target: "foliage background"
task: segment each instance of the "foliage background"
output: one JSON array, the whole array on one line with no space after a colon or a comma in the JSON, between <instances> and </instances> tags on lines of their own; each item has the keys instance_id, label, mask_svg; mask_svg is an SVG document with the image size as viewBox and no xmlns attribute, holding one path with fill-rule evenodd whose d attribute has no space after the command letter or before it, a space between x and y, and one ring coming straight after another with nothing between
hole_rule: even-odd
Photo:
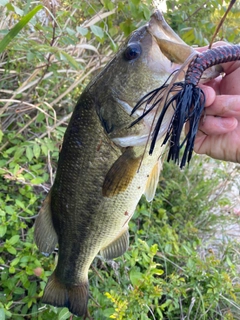
<instances>
[{"instance_id":1,"label":"foliage background","mask_svg":"<svg viewBox=\"0 0 240 320\"><path fill-rule=\"evenodd\" d=\"M43 7L2 51L0 42L0 200L0 319L74 319L67 309L43 305L41 299L46 281L54 268L58 250L49 258L42 256L33 242L33 228L34 220L43 200L53 181L57 163L59 148L72 111L81 92L88 82L107 62L127 35L134 29L148 20L156 2L132 0L126 1L111 1L43 0ZM88 305L93 319L240 319L239 238L239 211L235 203L239 198L239 167L214 161L203 157L195 157L190 167L182 171L172 164L165 164L156 197L150 205L142 199L130 224L131 240L130 250L121 258L108 262L96 258L89 273L92 299ZM166 20L188 44L207 45L213 32L229 1L181 1L167 1ZM28 0L0 0L0 40L40 2ZM239 44L239 28L240 8L237 2L217 38ZM236 230L232 235L227 225Z\"/></svg>"}]
</instances>

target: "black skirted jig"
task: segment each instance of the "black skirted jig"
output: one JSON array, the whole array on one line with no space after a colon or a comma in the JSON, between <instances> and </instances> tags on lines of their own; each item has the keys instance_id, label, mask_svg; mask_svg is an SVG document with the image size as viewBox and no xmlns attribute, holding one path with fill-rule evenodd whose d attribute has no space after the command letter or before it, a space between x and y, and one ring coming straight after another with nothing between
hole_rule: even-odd
<instances>
[{"instance_id":1,"label":"black skirted jig","mask_svg":"<svg viewBox=\"0 0 240 320\"><path fill-rule=\"evenodd\" d=\"M217 64L240 60L240 45L228 45L214 48L198 54L195 57L190 63L187 70L184 81L174 83L169 90L167 83L169 79L160 87L150 92L141 99L133 109L132 114L143 105L152 105L147 109L146 109L140 117L131 124L133 125L140 121L164 99L163 108L156 123L152 133L152 137L149 153L151 155L155 147L161 125L164 117L169 107L174 107L174 114L168 127L166 135L163 142L165 145L169 140L170 146L167 161L172 160L181 166L180 168L184 167L186 163L191 160L195 139L197 132L199 123L205 104L205 96L203 91L197 86L204 71L209 68ZM181 133L186 122L189 122L189 130L182 143L180 141ZM185 147L181 161L180 160L180 150L184 145ZM164 91L168 90L165 98Z\"/></svg>"}]
</instances>

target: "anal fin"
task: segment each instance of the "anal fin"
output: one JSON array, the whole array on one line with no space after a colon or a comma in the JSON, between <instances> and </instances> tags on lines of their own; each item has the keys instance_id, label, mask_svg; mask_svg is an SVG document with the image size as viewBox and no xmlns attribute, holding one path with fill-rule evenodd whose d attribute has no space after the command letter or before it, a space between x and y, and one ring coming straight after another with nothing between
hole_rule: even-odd
<instances>
[{"instance_id":1,"label":"anal fin","mask_svg":"<svg viewBox=\"0 0 240 320\"><path fill-rule=\"evenodd\" d=\"M100 255L104 257L106 260L110 260L114 258L116 258L124 254L127 250L129 246L129 234L128 229L124 228L124 231L119 234L107 247L101 249L100 251Z\"/></svg>"},{"instance_id":2,"label":"anal fin","mask_svg":"<svg viewBox=\"0 0 240 320\"><path fill-rule=\"evenodd\" d=\"M50 191L43 203L43 205L41 209L40 210L35 222L34 237L36 243L39 249L43 254L47 255L51 254L58 242L58 238L52 222L51 203L51 191Z\"/></svg>"},{"instance_id":3,"label":"anal fin","mask_svg":"<svg viewBox=\"0 0 240 320\"><path fill-rule=\"evenodd\" d=\"M158 160L158 161L153 168L147 181L144 194L148 202L152 201L155 195L156 189L158 184L160 172L162 168L162 165L161 160Z\"/></svg>"},{"instance_id":4,"label":"anal fin","mask_svg":"<svg viewBox=\"0 0 240 320\"><path fill-rule=\"evenodd\" d=\"M142 156L135 157L137 156L133 153L133 148L129 147L124 152L115 162L112 166L108 172L106 176L103 184L102 191L103 196L108 197L116 195L126 190L129 185L136 174L140 164Z\"/></svg>"}]
</instances>

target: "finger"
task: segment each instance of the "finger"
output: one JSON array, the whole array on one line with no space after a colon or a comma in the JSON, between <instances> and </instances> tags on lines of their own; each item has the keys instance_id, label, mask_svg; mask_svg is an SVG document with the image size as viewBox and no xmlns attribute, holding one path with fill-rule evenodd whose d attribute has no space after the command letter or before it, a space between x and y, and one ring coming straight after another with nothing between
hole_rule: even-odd
<instances>
[{"instance_id":1,"label":"finger","mask_svg":"<svg viewBox=\"0 0 240 320\"><path fill-rule=\"evenodd\" d=\"M220 87L220 92L221 94L236 95L240 95L240 88L239 84L240 72L240 61L238 61L239 67L236 66L236 63L232 63L228 70L229 71L228 75L224 76L221 82ZM232 70L232 68L235 68L235 70Z\"/></svg>"},{"instance_id":2,"label":"finger","mask_svg":"<svg viewBox=\"0 0 240 320\"><path fill-rule=\"evenodd\" d=\"M204 89L203 87L204 93L206 89L207 91L210 86L215 92L215 95L219 95L220 93L220 89L222 78L222 76L220 76L216 78L209 81L204 84L204 85ZM202 85L202 84L198 86L202 87L203 85Z\"/></svg>"},{"instance_id":3,"label":"finger","mask_svg":"<svg viewBox=\"0 0 240 320\"><path fill-rule=\"evenodd\" d=\"M222 160L235 162L240 163L240 156L239 135L234 131L229 134L217 135L219 136L212 135L208 136L208 135L200 134L196 137L194 145L194 151L200 154L204 154L208 155L213 158Z\"/></svg>"},{"instance_id":4,"label":"finger","mask_svg":"<svg viewBox=\"0 0 240 320\"><path fill-rule=\"evenodd\" d=\"M210 116L207 116L201 120L199 126L198 136L200 137L203 135L218 135L227 133L232 131L236 129L238 122L234 117L226 118Z\"/></svg>"},{"instance_id":5,"label":"finger","mask_svg":"<svg viewBox=\"0 0 240 320\"><path fill-rule=\"evenodd\" d=\"M214 89L212 87L201 84L201 85L198 86L203 90L203 91L205 95L206 100L205 105L205 107L207 107L213 104L214 101L216 97L216 93Z\"/></svg>"},{"instance_id":6,"label":"finger","mask_svg":"<svg viewBox=\"0 0 240 320\"><path fill-rule=\"evenodd\" d=\"M221 117L234 117L238 119L240 118L240 95L217 95L213 103L205 109L206 115L213 115Z\"/></svg>"}]
</instances>

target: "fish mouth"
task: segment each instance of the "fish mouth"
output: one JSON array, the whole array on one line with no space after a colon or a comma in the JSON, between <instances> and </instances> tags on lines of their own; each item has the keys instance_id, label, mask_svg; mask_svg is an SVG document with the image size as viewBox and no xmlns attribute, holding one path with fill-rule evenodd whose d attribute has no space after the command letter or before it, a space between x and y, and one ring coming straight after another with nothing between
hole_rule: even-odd
<instances>
[{"instance_id":1,"label":"fish mouth","mask_svg":"<svg viewBox=\"0 0 240 320\"><path fill-rule=\"evenodd\" d=\"M148 32L151 34L157 43L163 55L164 55L173 63L178 65L182 65L191 54L196 51L191 47L186 44L173 30L167 23L164 18L163 14L157 9L152 15L147 27Z\"/></svg>"},{"instance_id":2,"label":"fish mouth","mask_svg":"<svg viewBox=\"0 0 240 320\"><path fill-rule=\"evenodd\" d=\"M197 131L198 125L205 103L205 97L201 89L194 86L185 90L185 82L180 80L184 80L183 71L193 59L197 52L192 48L185 44L181 39L171 28L166 22L161 12L157 10L153 14L147 27L159 46L161 51L170 61L179 65L179 69L175 69L169 76L163 85L150 92L140 99L132 111L132 115L136 113L140 108L144 110L141 116L131 123L132 127L154 110L155 114L152 123L151 129L149 133L150 146L149 151L150 156L153 152L159 138L163 137L162 146L168 142L170 146L167 161L172 160L180 166L181 168L185 166L186 162L189 162L192 156L194 142ZM190 123L189 130L185 138L180 142L184 125L187 121ZM163 132L162 127L167 116L168 120L168 124ZM185 147L181 161L180 159L180 150Z\"/></svg>"},{"instance_id":3,"label":"fish mouth","mask_svg":"<svg viewBox=\"0 0 240 320\"><path fill-rule=\"evenodd\" d=\"M167 23L164 18L163 14L158 10L156 10L152 15L150 20L147 26L148 31L157 39L163 40L161 39L163 39L167 40L186 45L184 41L177 35Z\"/></svg>"}]
</instances>

